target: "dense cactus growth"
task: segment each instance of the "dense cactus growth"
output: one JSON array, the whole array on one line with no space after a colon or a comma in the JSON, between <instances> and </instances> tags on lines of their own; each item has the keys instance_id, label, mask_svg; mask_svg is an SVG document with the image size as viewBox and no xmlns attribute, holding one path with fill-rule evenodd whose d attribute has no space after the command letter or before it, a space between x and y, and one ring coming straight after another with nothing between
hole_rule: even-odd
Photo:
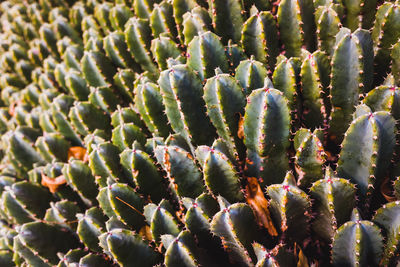
<instances>
[{"instance_id":1,"label":"dense cactus growth","mask_svg":"<svg viewBox=\"0 0 400 267\"><path fill-rule=\"evenodd\" d=\"M400 258L400 6L399 1L353 0L298 1L294 0L107 0L39 0L6 0L0 6L0 266L141 266L283 266L398 266Z\"/></svg>"}]
</instances>

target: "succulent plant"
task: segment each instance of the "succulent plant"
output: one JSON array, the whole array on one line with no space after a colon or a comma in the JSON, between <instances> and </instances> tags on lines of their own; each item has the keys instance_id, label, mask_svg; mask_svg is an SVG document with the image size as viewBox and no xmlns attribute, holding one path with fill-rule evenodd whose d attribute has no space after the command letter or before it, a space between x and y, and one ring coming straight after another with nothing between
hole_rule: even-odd
<instances>
[{"instance_id":1,"label":"succulent plant","mask_svg":"<svg viewBox=\"0 0 400 267\"><path fill-rule=\"evenodd\" d=\"M303 266L397 266L400 261L400 88L400 1L324 0L305 1L289 0L213 0L117 0L113 1L7 0L0 3L0 266Z\"/></svg>"}]
</instances>

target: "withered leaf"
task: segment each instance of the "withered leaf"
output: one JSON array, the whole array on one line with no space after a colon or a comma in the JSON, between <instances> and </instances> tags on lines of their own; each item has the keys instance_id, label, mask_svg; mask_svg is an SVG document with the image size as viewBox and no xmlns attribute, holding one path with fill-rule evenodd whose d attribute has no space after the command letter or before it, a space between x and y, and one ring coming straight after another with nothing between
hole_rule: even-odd
<instances>
[{"instance_id":1,"label":"withered leaf","mask_svg":"<svg viewBox=\"0 0 400 267\"><path fill-rule=\"evenodd\" d=\"M147 225L143 226L139 231L139 235L143 238L149 241L150 241L154 240L152 238L151 230L149 226Z\"/></svg>"},{"instance_id":2,"label":"withered leaf","mask_svg":"<svg viewBox=\"0 0 400 267\"><path fill-rule=\"evenodd\" d=\"M50 192L53 193L57 192L59 187L64 184L66 184L66 181L63 175L53 178L51 178L42 173L41 178L41 184L49 189Z\"/></svg>"},{"instance_id":3,"label":"withered leaf","mask_svg":"<svg viewBox=\"0 0 400 267\"><path fill-rule=\"evenodd\" d=\"M85 161L87 161L87 157L86 154L87 150L85 148L78 146L72 146L74 147L70 147L68 151L68 159L73 158Z\"/></svg>"},{"instance_id":4,"label":"withered leaf","mask_svg":"<svg viewBox=\"0 0 400 267\"><path fill-rule=\"evenodd\" d=\"M246 201L251 208L252 208L254 213L255 213L256 219L259 225L265 227L268 231L271 236L277 236L278 234L276 229L272 221L268 208L269 204L267 199L265 197L257 180L257 178L253 177L247 177L246 194Z\"/></svg>"},{"instance_id":5,"label":"withered leaf","mask_svg":"<svg viewBox=\"0 0 400 267\"><path fill-rule=\"evenodd\" d=\"M244 137L244 116L243 116L239 113L238 112L239 116L238 129L237 136L241 139L245 138Z\"/></svg>"},{"instance_id":6,"label":"withered leaf","mask_svg":"<svg viewBox=\"0 0 400 267\"><path fill-rule=\"evenodd\" d=\"M306 257L300 247L299 249L298 260L297 267L309 267L308 261L307 257Z\"/></svg>"}]
</instances>

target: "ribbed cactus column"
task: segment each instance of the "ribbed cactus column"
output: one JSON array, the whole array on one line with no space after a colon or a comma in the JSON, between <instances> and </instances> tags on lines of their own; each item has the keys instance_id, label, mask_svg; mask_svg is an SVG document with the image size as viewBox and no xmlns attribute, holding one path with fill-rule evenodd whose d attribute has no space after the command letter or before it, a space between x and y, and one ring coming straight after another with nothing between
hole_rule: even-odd
<instances>
[{"instance_id":1,"label":"ribbed cactus column","mask_svg":"<svg viewBox=\"0 0 400 267\"><path fill-rule=\"evenodd\" d=\"M247 175L259 178L263 186L266 185L282 182L288 168L287 150L289 146L290 122L290 118L288 106L288 101L283 95L283 93L275 89L266 88L254 90L247 99L247 103L244 120L244 142L247 148L247 157L246 161L247 169Z\"/></svg>"}]
</instances>

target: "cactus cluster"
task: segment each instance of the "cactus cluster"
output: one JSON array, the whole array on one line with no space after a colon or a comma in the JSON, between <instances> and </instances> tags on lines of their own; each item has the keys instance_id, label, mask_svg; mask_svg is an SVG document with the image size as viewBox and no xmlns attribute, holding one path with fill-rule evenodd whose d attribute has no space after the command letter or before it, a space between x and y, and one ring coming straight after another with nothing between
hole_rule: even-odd
<instances>
[{"instance_id":1,"label":"cactus cluster","mask_svg":"<svg viewBox=\"0 0 400 267\"><path fill-rule=\"evenodd\" d=\"M356 0L107 0L6 0L0 7L0 266L141 266L258 266L396 266L400 260L400 1Z\"/></svg>"}]
</instances>

